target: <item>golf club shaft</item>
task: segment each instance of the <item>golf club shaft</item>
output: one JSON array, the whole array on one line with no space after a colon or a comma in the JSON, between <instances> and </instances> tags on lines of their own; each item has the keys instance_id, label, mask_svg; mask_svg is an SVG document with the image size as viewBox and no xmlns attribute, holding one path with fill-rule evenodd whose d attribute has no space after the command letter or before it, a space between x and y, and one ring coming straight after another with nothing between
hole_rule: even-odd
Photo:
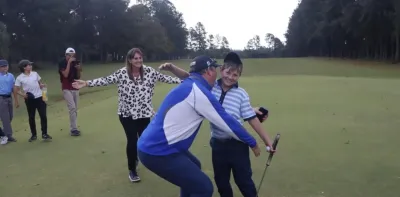
<instances>
[{"instance_id":1,"label":"golf club shaft","mask_svg":"<svg viewBox=\"0 0 400 197\"><path fill-rule=\"evenodd\" d=\"M259 193L259 192L265 176L268 166L270 166L270 163L273 157L274 153L272 151L269 155L264 171L259 185L257 191L257 197ZM275 151L277 146L277 145L280 138L280 134L277 134L274 141L272 146Z\"/></svg>"}]
</instances>

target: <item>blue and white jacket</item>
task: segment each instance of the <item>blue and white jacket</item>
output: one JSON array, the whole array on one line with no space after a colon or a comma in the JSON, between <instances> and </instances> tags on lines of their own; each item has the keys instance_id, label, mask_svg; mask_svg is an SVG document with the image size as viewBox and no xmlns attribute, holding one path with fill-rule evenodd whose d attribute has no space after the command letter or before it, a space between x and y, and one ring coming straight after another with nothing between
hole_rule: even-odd
<instances>
[{"instance_id":1,"label":"blue and white jacket","mask_svg":"<svg viewBox=\"0 0 400 197\"><path fill-rule=\"evenodd\" d=\"M151 155L167 155L188 150L192 144L204 119L208 120L222 130L228 133L234 138L242 141L252 147L256 146L256 141L244 128L239 122L228 114L210 91L212 88L200 74L191 73L189 78L186 79L180 84L169 92L160 107L152 121L144 131L138 141L138 150Z\"/></svg>"}]
</instances>

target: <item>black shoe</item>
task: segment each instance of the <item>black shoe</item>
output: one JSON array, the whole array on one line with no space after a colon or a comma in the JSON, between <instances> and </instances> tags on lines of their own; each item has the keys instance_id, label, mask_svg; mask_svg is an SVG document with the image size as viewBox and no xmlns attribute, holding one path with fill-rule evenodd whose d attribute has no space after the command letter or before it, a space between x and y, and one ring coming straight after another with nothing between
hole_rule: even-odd
<instances>
[{"instance_id":1,"label":"black shoe","mask_svg":"<svg viewBox=\"0 0 400 197\"><path fill-rule=\"evenodd\" d=\"M8 142L17 142L17 141L14 137L10 136L8 136Z\"/></svg>"},{"instance_id":2,"label":"black shoe","mask_svg":"<svg viewBox=\"0 0 400 197\"><path fill-rule=\"evenodd\" d=\"M130 171L129 174L129 178L131 182L139 182L141 180L137 173L138 172L132 171Z\"/></svg>"},{"instance_id":3,"label":"black shoe","mask_svg":"<svg viewBox=\"0 0 400 197\"><path fill-rule=\"evenodd\" d=\"M42 134L42 139L45 140L52 139L52 137L50 135L46 134Z\"/></svg>"},{"instance_id":4,"label":"black shoe","mask_svg":"<svg viewBox=\"0 0 400 197\"><path fill-rule=\"evenodd\" d=\"M36 135L32 135L29 139L28 141L31 142L37 140L37 136Z\"/></svg>"},{"instance_id":5,"label":"black shoe","mask_svg":"<svg viewBox=\"0 0 400 197\"><path fill-rule=\"evenodd\" d=\"M74 131L71 131L71 136L80 136L81 135L80 131L76 130L72 130Z\"/></svg>"}]
</instances>

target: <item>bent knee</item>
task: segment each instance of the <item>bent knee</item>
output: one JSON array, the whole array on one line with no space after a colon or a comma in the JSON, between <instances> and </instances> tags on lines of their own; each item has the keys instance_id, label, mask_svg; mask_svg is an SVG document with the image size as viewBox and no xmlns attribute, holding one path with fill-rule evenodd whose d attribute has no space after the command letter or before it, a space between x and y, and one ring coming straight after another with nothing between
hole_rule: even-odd
<instances>
[{"instance_id":1,"label":"bent knee","mask_svg":"<svg viewBox=\"0 0 400 197\"><path fill-rule=\"evenodd\" d=\"M208 182L203 185L203 187L204 187L202 191L203 191L204 195L205 196L209 196L211 197L214 191L214 188L212 183L210 179Z\"/></svg>"}]
</instances>

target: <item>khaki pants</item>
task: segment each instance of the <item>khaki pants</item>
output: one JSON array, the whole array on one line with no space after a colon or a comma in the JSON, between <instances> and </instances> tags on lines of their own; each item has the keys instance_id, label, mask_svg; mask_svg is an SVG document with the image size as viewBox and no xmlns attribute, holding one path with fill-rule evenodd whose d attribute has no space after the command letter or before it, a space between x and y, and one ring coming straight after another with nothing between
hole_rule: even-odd
<instances>
[{"instance_id":1,"label":"khaki pants","mask_svg":"<svg viewBox=\"0 0 400 197\"><path fill-rule=\"evenodd\" d=\"M79 96L79 91L77 90L63 90L63 95L66 102L67 102L67 106L69 111L70 127L70 131L73 131L78 130L77 127L77 111Z\"/></svg>"}]
</instances>

